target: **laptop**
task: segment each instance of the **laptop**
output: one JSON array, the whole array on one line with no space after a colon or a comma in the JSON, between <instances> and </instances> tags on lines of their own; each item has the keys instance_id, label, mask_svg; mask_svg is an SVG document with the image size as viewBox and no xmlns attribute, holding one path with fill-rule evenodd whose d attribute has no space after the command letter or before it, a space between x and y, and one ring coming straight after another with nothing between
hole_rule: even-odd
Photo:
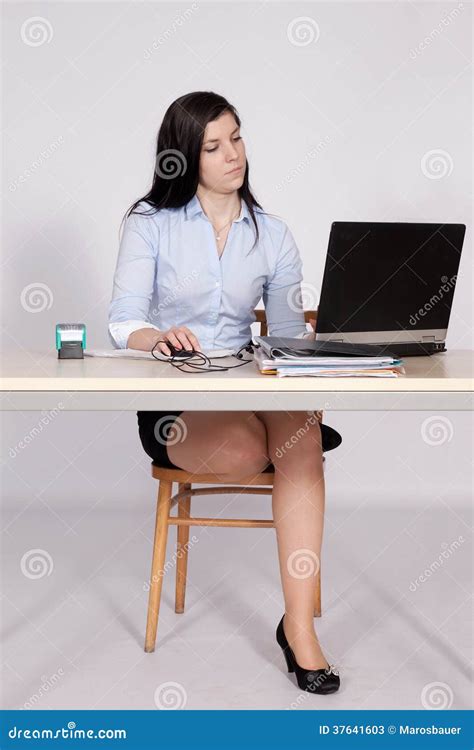
<instances>
[{"instance_id":1,"label":"laptop","mask_svg":"<svg viewBox=\"0 0 474 750\"><path fill-rule=\"evenodd\" d=\"M420 356L446 351L445 340L450 316L466 225L453 223L332 222L316 323L316 340L360 344L377 344L380 348L398 356Z\"/></svg>"}]
</instances>

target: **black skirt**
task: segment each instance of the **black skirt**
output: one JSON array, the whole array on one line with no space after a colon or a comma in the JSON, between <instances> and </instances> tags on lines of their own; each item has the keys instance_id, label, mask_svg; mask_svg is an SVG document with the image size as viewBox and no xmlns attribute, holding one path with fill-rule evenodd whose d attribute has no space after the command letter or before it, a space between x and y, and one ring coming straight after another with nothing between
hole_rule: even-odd
<instances>
[{"instance_id":1,"label":"black skirt","mask_svg":"<svg viewBox=\"0 0 474 750\"><path fill-rule=\"evenodd\" d=\"M166 447L167 440L179 439L180 427L179 421L173 428L173 422L183 411L137 411L137 416L140 440L145 451L152 460L160 466L180 469L169 458ZM322 441L322 451L326 452L337 448L342 442L342 436L333 428L320 422Z\"/></svg>"}]
</instances>

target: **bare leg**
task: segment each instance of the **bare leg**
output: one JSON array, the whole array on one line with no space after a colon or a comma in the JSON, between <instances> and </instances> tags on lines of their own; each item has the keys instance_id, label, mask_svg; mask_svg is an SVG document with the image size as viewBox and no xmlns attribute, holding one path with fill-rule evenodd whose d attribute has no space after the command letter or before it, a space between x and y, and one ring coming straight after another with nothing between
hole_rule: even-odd
<instances>
[{"instance_id":1,"label":"bare leg","mask_svg":"<svg viewBox=\"0 0 474 750\"><path fill-rule=\"evenodd\" d=\"M261 420L257 418L253 412L215 412L183 411L170 431L170 436L167 441L167 452L172 462L184 470L194 473L215 473L220 477L231 482L236 481L242 477L260 473L268 464L266 429Z\"/></svg>"},{"instance_id":2,"label":"bare leg","mask_svg":"<svg viewBox=\"0 0 474 750\"><path fill-rule=\"evenodd\" d=\"M268 454L275 467L273 498L273 517L276 529L281 579L285 603L284 631L300 666L307 669L328 668L328 663L323 654L314 627L314 602L316 583L315 574L318 569L322 542L325 496L320 424L312 412L277 412L257 411L255 415L265 423L267 431Z\"/></svg>"}]
</instances>

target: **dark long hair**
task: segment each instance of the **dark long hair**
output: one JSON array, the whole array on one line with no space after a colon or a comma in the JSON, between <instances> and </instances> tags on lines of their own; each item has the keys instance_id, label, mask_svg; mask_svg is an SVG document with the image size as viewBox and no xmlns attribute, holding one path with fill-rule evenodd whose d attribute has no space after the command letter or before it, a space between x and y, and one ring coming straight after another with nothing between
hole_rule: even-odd
<instances>
[{"instance_id":1,"label":"dark long hair","mask_svg":"<svg viewBox=\"0 0 474 750\"><path fill-rule=\"evenodd\" d=\"M197 91L179 97L167 109L157 136L155 164L152 187L146 195L134 203L125 214L123 221L133 212L152 215L162 208L172 208L181 207L188 203L196 193L199 182L199 167L201 148L206 125L227 111L231 113L240 127L241 122L235 107L223 97L213 92ZM247 206L255 228L255 245L259 237L259 232L254 209L256 207L263 210L249 188L249 165L246 159L245 177L238 193ZM151 212L135 211L141 201L147 202L150 206Z\"/></svg>"}]
</instances>

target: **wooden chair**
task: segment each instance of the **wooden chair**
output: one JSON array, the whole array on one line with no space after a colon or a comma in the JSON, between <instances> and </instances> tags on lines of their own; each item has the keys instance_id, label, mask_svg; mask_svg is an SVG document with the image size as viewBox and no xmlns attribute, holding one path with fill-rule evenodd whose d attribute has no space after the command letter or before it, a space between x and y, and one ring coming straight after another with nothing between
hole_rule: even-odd
<instances>
[{"instance_id":1,"label":"wooden chair","mask_svg":"<svg viewBox=\"0 0 474 750\"><path fill-rule=\"evenodd\" d=\"M151 571L145 645L145 652L153 652L155 647L169 527L173 525L177 526L175 613L184 613L188 558L189 526L214 526L225 527L270 528L274 527L273 520L191 517L191 496L231 493L237 490L244 494L272 494L275 465L270 464L262 473L241 479L230 486L213 474L194 474L178 469L161 467L153 461L151 465L153 477L159 481L153 553ZM316 589L314 607L314 616L321 616L321 571L320 566L316 576ZM260 335L267 335L267 324L264 310L255 309L256 321L260 323ZM305 320L316 319L317 311L305 311ZM192 486L198 484L215 484L221 486L197 489ZM178 483L178 492L172 496L173 482ZM317 418L322 422L322 411L316 411ZM171 517L171 510L177 505L177 514Z\"/></svg>"}]
</instances>

